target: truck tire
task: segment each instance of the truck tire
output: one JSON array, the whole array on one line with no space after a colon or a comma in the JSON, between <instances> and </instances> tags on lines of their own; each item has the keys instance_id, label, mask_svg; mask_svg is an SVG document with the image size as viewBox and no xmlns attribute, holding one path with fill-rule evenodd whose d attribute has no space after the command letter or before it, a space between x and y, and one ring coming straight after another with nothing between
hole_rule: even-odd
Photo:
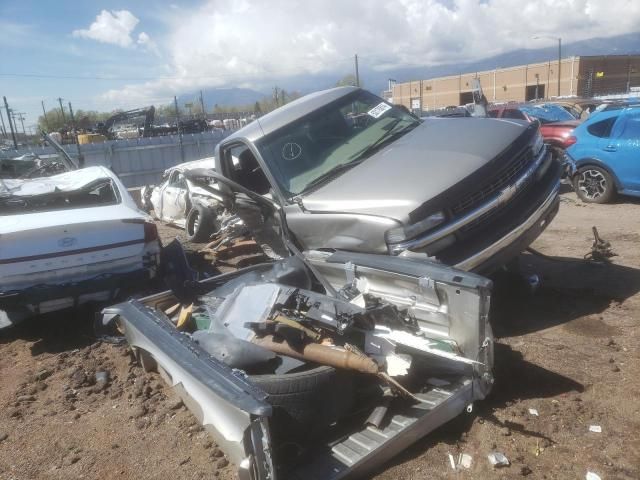
<instances>
[{"instance_id":1,"label":"truck tire","mask_svg":"<svg viewBox=\"0 0 640 480\"><path fill-rule=\"evenodd\" d=\"M276 375L250 375L248 380L268 394L267 400L273 408L273 415L271 425L273 437L279 441L294 441L300 438L309 438L320 433L344 415L353 407L355 400L354 374L350 372L340 371L328 366L319 366L306 371Z\"/></svg>"},{"instance_id":2,"label":"truck tire","mask_svg":"<svg viewBox=\"0 0 640 480\"><path fill-rule=\"evenodd\" d=\"M194 205L189 212L186 219L185 229L188 241L197 243L207 241L213 232L215 221L214 222L215 217L210 211L210 210L200 205Z\"/></svg>"}]
</instances>

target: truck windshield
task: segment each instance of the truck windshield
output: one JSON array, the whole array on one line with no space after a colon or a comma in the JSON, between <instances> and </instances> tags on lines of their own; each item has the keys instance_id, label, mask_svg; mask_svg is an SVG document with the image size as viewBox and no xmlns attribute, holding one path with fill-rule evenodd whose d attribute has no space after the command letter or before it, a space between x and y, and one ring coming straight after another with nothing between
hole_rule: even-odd
<instances>
[{"instance_id":1,"label":"truck windshield","mask_svg":"<svg viewBox=\"0 0 640 480\"><path fill-rule=\"evenodd\" d=\"M329 181L367 158L385 145L417 126L421 121L408 113L385 102L380 98L366 91L359 91L352 95L348 95L293 122L266 137L257 146L281 188L291 196L305 193Z\"/></svg>"}]
</instances>

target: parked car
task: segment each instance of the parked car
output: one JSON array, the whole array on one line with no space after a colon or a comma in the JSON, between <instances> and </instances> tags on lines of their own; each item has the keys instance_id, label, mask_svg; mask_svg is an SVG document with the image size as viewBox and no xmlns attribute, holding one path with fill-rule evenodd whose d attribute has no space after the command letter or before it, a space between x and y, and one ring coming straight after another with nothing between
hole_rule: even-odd
<instances>
[{"instance_id":1,"label":"parked car","mask_svg":"<svg viewBox=\"0 0 640 480\"><path fill-rule=\"evenodd\" d=\"M606 111L617 110L634 106L640 105L640 99L635 97L630 97L630 98L614 100L610 100L602 103L596 107L593 113L598 113L602 111Z\"/></svg>"},{"instance_id":2,"label":"parked car","mask_svg":"<svg viewBox=\"0 0 640 480\"><path fill-rule=\"evenodd\" d=\"M144 186L141 192L142 202L145 210L152 213L156 219L185 229L188 241L199 242L206 241L210 236L218 231L222 224L230 217L226 213L219 196L195 185L184 176L185 171L204 168L214 168L214 158L209 157L199 160L184 163L168 169L163 173L163 181L157 186Z\"/></svg>"},{"instance_id":3,"label":"parked car","mask_svg":"<svg viewBox=\"0 0 640 480\"><path fill-rule=\"evenodd\" d=\"M610 201L618 194L640 196L640 117L640 106L600 111L574 130L571 147L567 148L567 154L575 165L575 174L573 178L574 190L584 202L605 203Z\"/></svg>"},{"instance_id":4,"label":"parked car","mask_svg":"<svg viewBox=\"0 0 640 480\"><path fill-rule=\"evenodd\" d=\"M155 277L159 259L160 245L156 228L150 217L139 210L125 188L114 173L103 167L91 167L42 178L0 180L0 328L8 327L32 315L54 311L94 301L111 301L121 292L144 283Z\"/></svg>"},{"instance_id":5,"label":"parked car","mask_svg":"<svg viewBox=\"0 0 640 480\"><path fill-rule=\"evenodd\" d=\"M590 98L572 98L574 99L557 100L552 103L566 109L576 120L584 120L604 102L601 100Z\"/></svg>"},{"instance_id":6,"label":"parked car","mask_svg":"<svg viewBox=\"0 0 640 480\"><path fill-rule=\"evenodd\" d=\"M250 226L257 217L251 212L262 211L260 218L271 220L263 228L278 225L281 236L273 236L272 250L291 252L282 259L195 282L188 275L174 278L174 289L107 308L102 312L102 326L121 330L145 369L160 372L237 468L238 478L251 480L284 479L330 480L365 476L422 437L468 409L476 401L485 398L492 388L493 339L488 319L491 282L485 278L426 260L351 252L311 250L300 253L288 233L286 216L277 204L220 176L231 209ZM178 271L188 271L179 252L167 261Z\"/></svg>"},{"instance_id":7,"label":"parked car","mask_svg":"<svg viewBox=\"0 0 640 480\"><path fill-rule=\"evenodd\" d=\"M43 139L57 151L57 154L39 155L31 152L16 157L0 156L0 179L6 178L11 179L19 178L24 179L42 177L58 174L70 170L74 170L78 167L71 158L58 142L55 135L51 134L43 134Z\"/></svg>"},{"instance_id":8,"label":"parked car","mask_svg":"<svg viewBox=\"0 0 640 480\"><path fill-rule=\"evenodd\" d=\"M465 270L488 271L510 260L530 244L546 227L557 212L559 180L562 167L547 152L537 124L482 118L437 118L421 120L397 108L371 93L355 87L343 87L308 95L265 115L220 142L216 149L216 171L254 192L271 196L285 213L291 234L302 249L335 249L369 253L429 257Z\"/></svg>"},{"instance_id":9,"label":"parked car","mask_svg":"<svg viewBox=\"0 0 640 480\"><path fill-rule=\"evenodd\" d=\"M564 108L554 103L537 103L535 104L508 104L492 108L488 112L490 117L497 118L509 118L513 119L524 120L531 123L537 120L540 124L540 131L546 144L550 146L552 151L557 158L563 159L564 155L564 150L570 145L569 140L573 131L581 122L576 119Z\"/></svg>"}]
</instances>

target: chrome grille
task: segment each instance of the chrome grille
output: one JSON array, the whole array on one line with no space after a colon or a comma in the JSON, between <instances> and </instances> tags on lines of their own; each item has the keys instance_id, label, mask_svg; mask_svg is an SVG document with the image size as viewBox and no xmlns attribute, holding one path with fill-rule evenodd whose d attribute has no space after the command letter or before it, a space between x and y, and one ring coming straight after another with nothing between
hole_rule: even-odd
<instances>
[{"instance_id":1,"label":"chrome grille","mask_svg":"<svg viewBox=\"0 0 640 480\"><path fill-rule=\"evenodd\" d=\"M517 155L516 155L508 165L504 167L492 178L490 182L485 184L479 189L463 198L451 208L451 213L454 218L459 216L473 209L487 200L515 181L524 171L533 159L531 148L527 147Z\"/></svg>"}]
</instances>

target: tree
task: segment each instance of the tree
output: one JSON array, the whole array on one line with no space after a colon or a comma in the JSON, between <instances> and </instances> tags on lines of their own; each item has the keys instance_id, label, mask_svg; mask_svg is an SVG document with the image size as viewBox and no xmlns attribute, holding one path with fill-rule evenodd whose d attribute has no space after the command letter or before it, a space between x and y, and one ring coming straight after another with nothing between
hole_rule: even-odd
<instances>
[{"instance_id":1,"label":"tree","mask_svg":"<svg viewBox=\"0 0 640 480\"><path fill-rule=\"evenodd\" d=\"M256 101L253 109L255 113L262 113L260 103L257 101Z\"/></svg>"},{"instance_id":2,"label":"tree","mask_svg":"<svg viewBox=\"0 0 640 480\"><path fill-rule=\"evenodd\" d=\"M336 84L336 87L345 86L356 86L356 78L354 74L348 74L341 78ZM362 86L362 82L360 82L360 86Z\"/></svg>"}]
</instances>

